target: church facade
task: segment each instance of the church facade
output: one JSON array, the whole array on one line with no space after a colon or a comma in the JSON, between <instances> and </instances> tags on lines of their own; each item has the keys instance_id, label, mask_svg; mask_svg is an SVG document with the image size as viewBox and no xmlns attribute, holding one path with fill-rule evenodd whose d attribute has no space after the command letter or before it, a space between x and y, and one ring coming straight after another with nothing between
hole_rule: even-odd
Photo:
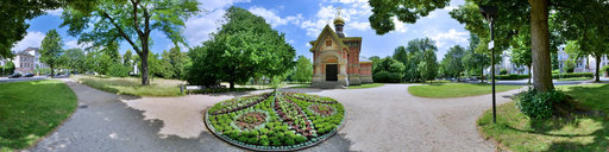
<instances>
[{"instance_id":1,"label":"church facade","mask_svg":"<svg viewBox=\"0 0 609 152\"><path fill-rule=\"evenodd\" d=\"M369 61L360 61L360 56L362 37L344 37L343 28L345 23L343 19L338 16L334 21L336 32L328 25L326 25L316 40L310 42L312 47L310 50L313 54L313 71L312 87L319 88L344 88L350 85L356 85L373 82L371 73L372 67L372 63Z\"/></svg>"}]
</instances>

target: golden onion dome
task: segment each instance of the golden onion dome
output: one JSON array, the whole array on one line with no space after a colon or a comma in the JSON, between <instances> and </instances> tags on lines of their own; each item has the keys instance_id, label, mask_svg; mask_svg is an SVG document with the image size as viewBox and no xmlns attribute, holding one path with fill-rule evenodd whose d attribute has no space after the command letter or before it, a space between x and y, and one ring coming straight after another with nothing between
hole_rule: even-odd
<instances>
[{"instance_id":1,"label":"golden onion dome","mask_svg":"<svg viewBox=\"0 0 609 152\"><path fill-rule=\"evenodd\" d=\"M344 25L345 23L344 19L341 17L339 16L335 18L333 23L336 25Z\"/></svg>"}]
</instances>

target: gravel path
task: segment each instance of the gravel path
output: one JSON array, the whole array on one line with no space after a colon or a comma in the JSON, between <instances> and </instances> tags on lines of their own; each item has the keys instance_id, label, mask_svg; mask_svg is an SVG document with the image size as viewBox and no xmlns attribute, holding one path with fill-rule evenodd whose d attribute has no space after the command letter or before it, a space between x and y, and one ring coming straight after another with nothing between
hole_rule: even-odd
<instances>
[{"instance_id":1,"label":"gravel path","mask_svg":"<svg viewBox=\"0 0 609 152\"><path fill-rule=\"evenodd\" d=\"M495 145L482 139L476 129L475 121L485 110L490 108L490 95L447 99L435 99L415 97L407 93L407 84L388 85L382 87L366 89L340 89L330 90L308 89L287 89L292 91L309 93L332 97L344 104L347 114L344 128L335 136L317 146L303 151L322 151L326 152L337 151L448 151L454 152L463 151L495 151ZM137 98L118 96L100 91L72 82L66 82L76 93L79 98L79 103L89 107L78 109L70 119L52 135L43 140L30 151L196 151L243 151L227 144L211 135L204 127L201 114L205 109L220 101L247 94L256 94L270 90L216 95L194 95L182 97L162 98ZM497 94L498 104L511 101L506 96L519 92L514 90Z\"/></svg>"}]
</instances>

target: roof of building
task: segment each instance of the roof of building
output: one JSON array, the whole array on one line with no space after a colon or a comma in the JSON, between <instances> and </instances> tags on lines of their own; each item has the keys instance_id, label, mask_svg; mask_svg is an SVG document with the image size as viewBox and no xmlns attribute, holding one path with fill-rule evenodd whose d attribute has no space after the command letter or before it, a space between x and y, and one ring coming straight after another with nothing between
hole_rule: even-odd
<instances>
[{"instance_id":1,"label":"roof of building","mask_svg":"<svg viewBox=\"0 0 609 152\"><path fill-rule=\"evenodd\" d=\"M362 38L363 37L345 37L343 38L339 37L339 35L327 24L319 35L317 39L316 40L310 41L310 43L312 46L310 50L311 51L313 51L316 47L317 49L318 43L316 42L319 42L321 40L322 36L328 33L335 39L336 39L340 46L347 46L342 42L349 41L356 41L361 42Z\"/></svg>"},{"instance_id":2,"label":"roof of building","mask_svg":"<svg viewBox=\"0 0 609 152\"><path fill-rule=\"evenodd\" d=\"M32 51L37 51L35 52L39 51L39 48L31 47L26 48L25 50L17 52L17 53L14 54L19 55L24 55L31 56L35 56L36 53L33 54L29 52Z\"/></svg>"}]
</instances>

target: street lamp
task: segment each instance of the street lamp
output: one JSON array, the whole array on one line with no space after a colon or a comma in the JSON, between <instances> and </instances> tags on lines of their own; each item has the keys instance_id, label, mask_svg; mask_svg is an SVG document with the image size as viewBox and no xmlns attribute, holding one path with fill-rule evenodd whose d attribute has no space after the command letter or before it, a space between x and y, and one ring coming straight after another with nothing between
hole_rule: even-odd
<instances>
[{"instance_id":1,"label":"street lamp","mask_svg":"<svg viewBox=\"0 0 609 152\"><path fill-rule=\"evenodd\" d=\"M481 13L489 23L490 32L491 40L489 45L489 49L491 52L491 66L492 96L492 103L493 119L493 123L496 123L496 101L495 80L495 64L494 37L494 28L493 30L494 23L494 19L497 13L497 8L493 6L485 5L480 5L479 7Z\"/></svg>"}]
</instances>

